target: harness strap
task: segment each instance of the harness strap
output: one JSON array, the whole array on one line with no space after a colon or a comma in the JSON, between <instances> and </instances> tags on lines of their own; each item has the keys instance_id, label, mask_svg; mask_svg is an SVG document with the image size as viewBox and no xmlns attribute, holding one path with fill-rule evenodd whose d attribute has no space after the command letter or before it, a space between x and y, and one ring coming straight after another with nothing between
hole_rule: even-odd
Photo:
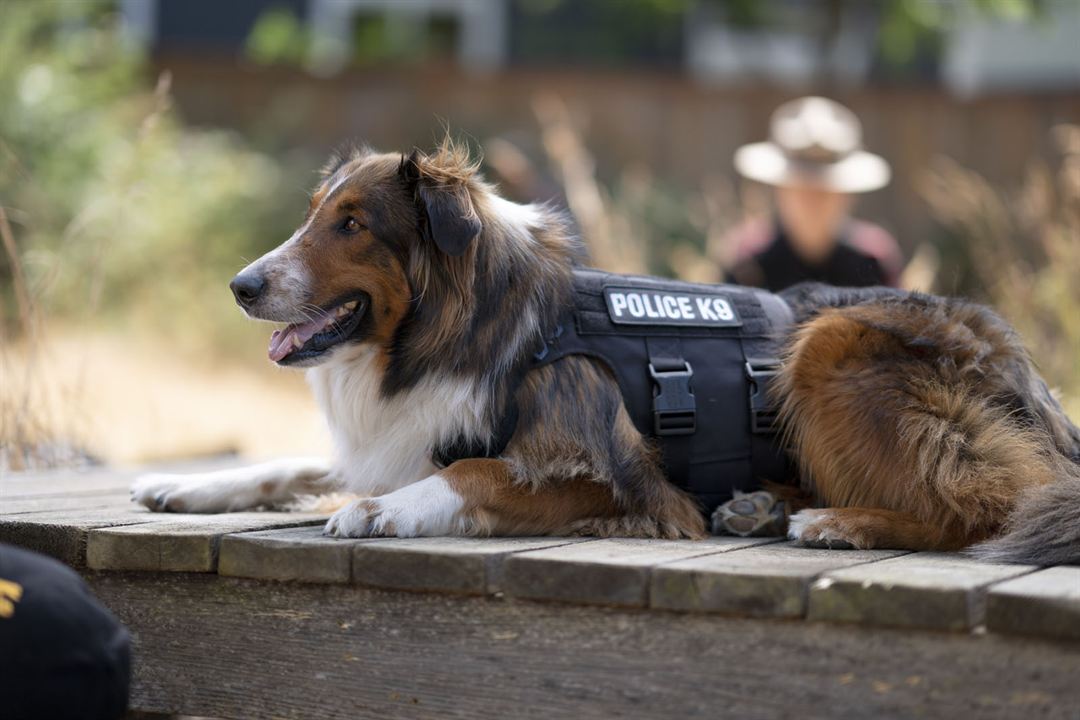
<instances>
[{"instance_id":1,"label":"harness strap","mask_svg":"<svg viewBox=\"0 0 1080 720\"><path fill-rule=\"evenodd\" d=\"M773 382L783 365L776 347L777 337L781 336L793 321L793 314L789 305L778 296L768 293L759 293L757 297L768 318L775 337L757 343L743 342L746 375L749 387L750 437L751 456L750 461L752 477L775 479L784 478L792 474L790 460L780 447L778 407L773 396Z\"/></svg>"},{"instance_id":2,"label":"harness strap","mask_svg":"<svg viewBox=\"0 0 1080 720\"><path fill-rule=\"evenodd\" d=\"M645 338L649 363L648 370L653 380L653 420L655 436L662 438L660 444L664 463L671 478L685 478L690 464L691 435L696 432L696 403L692 388L693 367L684 358L680 337L675 336Z\"/></svg>"},{"instance_id":3,"label":"harness strap","mask_svg":"<svg viewBox=\"0 0 1080 720\"><path fill-rule=\"evenodd\" d=\"M647 337L648 370L653 381L653 406L654 432L660 437L691 434L696 430L696 406L691 384L693 369L684 358L680 338L672 337Z\"/></svg>"}]
</instances>

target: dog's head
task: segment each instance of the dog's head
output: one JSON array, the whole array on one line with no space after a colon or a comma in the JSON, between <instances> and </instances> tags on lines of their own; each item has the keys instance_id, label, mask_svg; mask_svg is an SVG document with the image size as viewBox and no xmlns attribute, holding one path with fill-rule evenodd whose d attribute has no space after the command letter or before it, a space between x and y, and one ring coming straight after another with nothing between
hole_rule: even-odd
<instances>
[{"instance_id":1,"label":"dog's head","mask_svg":"<svg viewBox=\"0 0 1080 720\"><path fill-rule=\"evenodd\" d=\"M433 154L378 154L365 150L352 150L331 158L313 195L302 224L285 243L246 267L229 284L238 303L251 318L287 324L270 338L269 358L282 366L309 367L325 361L337 347L367 342L388 344L417 298L427 294L433 282L457 290L458 301L467 296L475 245L482 228L473 200L480 185L466 151L446 143ZM433 304L447 299L431 297Z\"/></svg>"}]
</instances>

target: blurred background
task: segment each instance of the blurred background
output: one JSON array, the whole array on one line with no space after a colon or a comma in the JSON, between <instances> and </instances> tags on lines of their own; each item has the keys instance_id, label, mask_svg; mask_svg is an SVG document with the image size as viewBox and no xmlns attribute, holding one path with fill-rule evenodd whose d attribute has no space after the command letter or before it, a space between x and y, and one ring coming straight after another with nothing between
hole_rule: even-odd
<instances>
[{"instance_id":1,"label":"blurred background","mask_svg":"<svg viewBox=\"0 0 1080 720\"><path fill-rule=\"evenodd\" d=\"M279 0L0 0L0 470L98 462L132 463L228 452L258 456L322 450L327 442L300 373L274 370L264 356L269 327L242 320L226 283L247 262L286 239L301 219L319 166L333 147L353 138L387 151L432 147L448 130L484 158L484 171L513 200L551 200L566 207L602 268L716 281L735 254L728 232L747 218L772 213L768 189L737 177L731 159L738 146L768 137L770 112L787 99L822 94L849 106L862 120L865 145L892 164L892 184L860 197L856 213L891 232L904 255L904 286L988 301L1015 324L1075 419L1080 412L1080 3L1068 0Z\"/></svg>"}]
</instances>

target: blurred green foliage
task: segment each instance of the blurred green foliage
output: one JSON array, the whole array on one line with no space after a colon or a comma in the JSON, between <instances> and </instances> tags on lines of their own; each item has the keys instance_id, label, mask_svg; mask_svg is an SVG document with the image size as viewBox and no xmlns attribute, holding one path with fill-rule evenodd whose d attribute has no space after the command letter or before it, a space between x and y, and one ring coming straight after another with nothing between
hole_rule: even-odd
<instances>
[{"instance_id":1,"label":"blurred green foliage","mask_svg":"<svg viewBox=\"0 0 1080 720\"><path fill-rule=\"evenodd\" d=\"M405 65L437 61L453 58L459 28L456 19L449 16L436 14L419 18L390 14L379 10L371 12L358 12L352 15L352 45L349 49L351 62L359 67L389 63ZM272 7L261 14L255 22L245 42L245 55L256 64L303 66L313 43L312 35L298 17L286 7Z\"/></svg>"},{"instance_id":2,"label":"blurred green foliage","mask_svg":"<svg viewBox=\"0 0 1080 720\"><path fill-rule=\"evenodd\" d=\"M306 30L298 18L289 9L276 7L261 14L255 23L248 37L245 50L248 57L255 62L261 64L274 64L279 63L297 65L301 65L309 48L310 39Z\"/></svg>"},{"instance_id":3,"label":"blurred green foliage","mask_svg":"<svg viewBox=\"0 0 1080 720\"><path fill-rule=\"evenodd\" d=\"M237 269L291 232L304 203L296 187L283 188L284 173L278 162L226 132L186 129L169 108L168 77L158 78L156 90L137 51L125 40L106 3L44 1L0 3L0 97L7 99L0 104L0 201L10 221L20 263L39 312L75 321L145 322L196 347L229 347L242 326L239 314L228 312L227 281ZM20 329L13 296L11 257L0 255L0 318L9 332ZM296 196L296 202L283 207L282 197Z\"/></svg>"},{"instance_id":4,"label":"blurred green foliage","mask_svg":"<svg viewBox=\"0 0 1080 720\"><path fill-rule=\"evenodd\" d=\"M512 44L514 59L520 63L567 64L618 67L647 64L655 66L677 67L682 63L684 15L691 5L685 0L593 0L589 2L572 2L565 0L519 0L510 6L520 20L511 25L517 36Z\"/></svg>"},{"instance_id":5,"label":"blurred green foliage","mask_svg":"<svg viewBox=\"0 0 1080 720\"><path fill-rule=\"evenodd\" d=\"M742 31L781 31L809 37L824 56L831 52L845 23L862 20L871 31L877 59L875 76L879 81L934 78L942 50L944 35L952 25L983 17L1026 23L1037 18L1048 0L808 0L793 2L786 0L508 0L511 61L523 65L564 65L618 68L647 66L674 69L683 66L685 26L699 18L718 20ZM353 15L351 61L356 67L383 64L413 65L452 59L458 30L452 15L395 13L377 9ZM273 7L260 15L247 41L247 57L260 64L303 65L313 40L300 19L285 7Z\"/></svg>"},{"instance_id":6,"label":"blurred green foliage","mask_svg":"<svg viewBox=\"0 0 1080 720\"><path fill-rule=\"evenodd\" d=\"M926 0L888 0L881 5L882 14L879 35L879 46L882 57L889 66L900 71L921 53L936 56L940 50L941 35L950 25L980 16L1015 22L1028 22L1041 13L1044 0L966 0L959 2L933 2ZM849 3L853 0L828 0L840 4Z\"/></svg>"}]
</instances>

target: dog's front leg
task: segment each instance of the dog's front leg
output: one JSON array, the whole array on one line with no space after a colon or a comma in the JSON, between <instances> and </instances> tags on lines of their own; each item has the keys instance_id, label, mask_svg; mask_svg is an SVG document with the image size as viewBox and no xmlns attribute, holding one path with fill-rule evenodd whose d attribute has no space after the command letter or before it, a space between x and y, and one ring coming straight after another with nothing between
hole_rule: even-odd
<instances>
[{"instance_id":1,"label":"dog's front leg","mask_svg":"<svg viewBox=\"0 0 1080 720\"><path fill-rule=\"evenodd\" d=\"M231 512L287 503L300 495L325 493L335 489L334 475L328 461L316 458L289 458L248 466L206 473L188 474L170 474L156 473L139 476L133 484L131 492L133 500L155 511L166 512L207 513Z\"/></svg>"},{"instance_id":2,"label":"dog's front leg","mask_svg":"<svg viewBox=\"0 0 1080 720\"><path fill-rule=\"evenodd\" d=\"M519 535L569 533L573 523L582 519L612 517L619 513L610 486L586 480L566 480L535 486L516 481L509 465L501 459L468 459L459 461L420 481L383 496L356 501L331 516L324 534L339 537L473 535Z\"/></svg>"},{"instance_id":3,"label":"dog's front leg","mask_svg":"<svg viewBox=\"0 0 1080 720\"><path fill-rule=\"evenodd\" d=\"M465 514L466 500L458 490L443 476L444 470L385 495L354 501L331 516L324 530L324 535L355 538L389 536L405 537L459 535L468 534L469 529Z\"/></svg>"}]
</instances>

